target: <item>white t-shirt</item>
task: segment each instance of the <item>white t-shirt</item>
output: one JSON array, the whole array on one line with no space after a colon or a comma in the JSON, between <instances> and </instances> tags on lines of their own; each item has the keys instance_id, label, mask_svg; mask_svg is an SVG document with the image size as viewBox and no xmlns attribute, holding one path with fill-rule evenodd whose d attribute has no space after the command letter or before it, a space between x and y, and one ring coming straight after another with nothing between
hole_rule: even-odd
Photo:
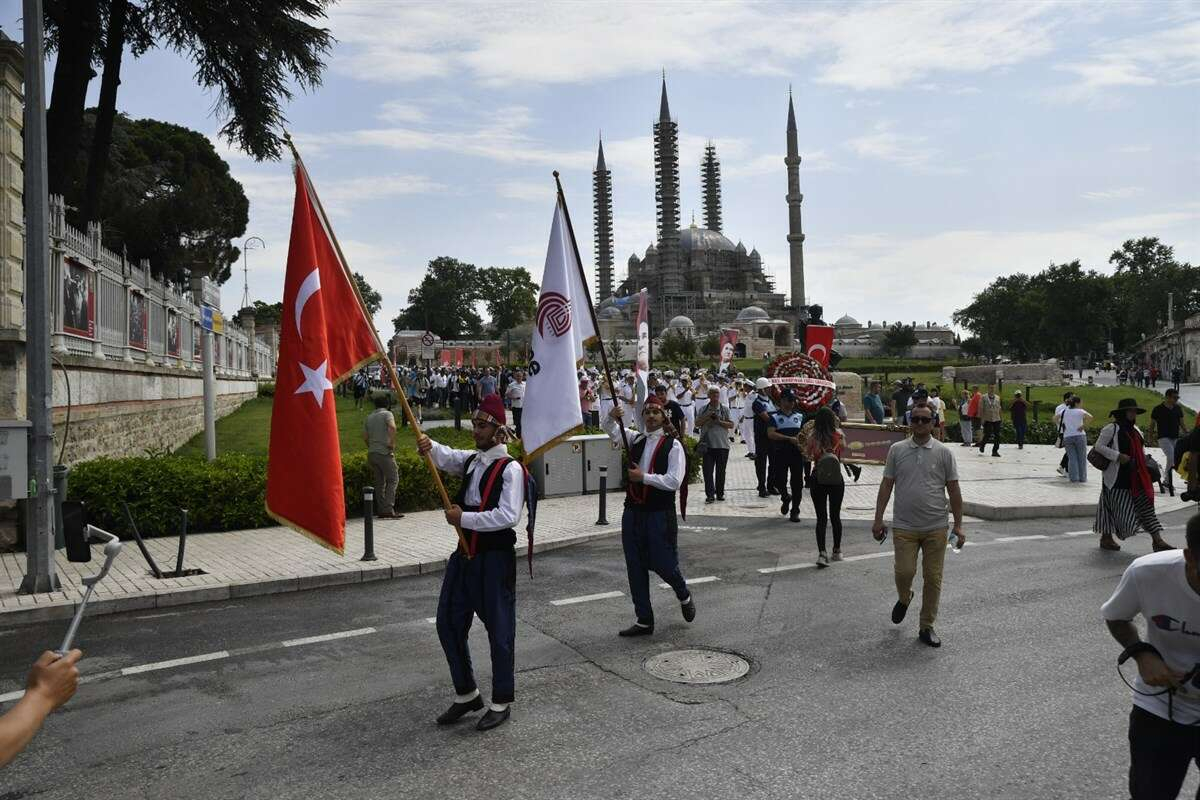
<instances>
[{"instance_id":1,"label":"white t-shirt","mask_svg":"<svg viewBox=\"0 0 1200 800\"><path fill-rule=\"evenodd\" d=\"M1068 407L1065 403L1060 403L1056 408L1054 414L1056 419L1060 418L1062 414Z\"/></svg>"},{"instance_id":2,"label":"white t-shirt","mask_svg":"<svg viewBox=\"0 0 1200 800\"><path fill-rule=\"evenodd\" d=\"M1074 408L1067 408L1061 412L1061 417L1064 427L1063 438L1082 436L1086 436L1086 430L1079 430L1081 426L1084 426L1088 414L1084 409L1076 407Z\"/></svg>"},{"instance_id":3,"label":"white t-shirt","mask_svg":"<svg viewBox=\"0 0 1200 800\"><path fill-rule=\"evenodd\" d=\"M1105 620L1131 620L1140 613L1146 623L1145 641L1157 648L1168 668L1187 674L1200 660L1200 595L1187 583L1184 550L1180 549L1142 556L1133 561L1125 571L1113 595L1101 608ZM1137 692L1154 693L1162 688L1145 685L1135 668L1133 703L1137 706L1164 719L1168 718L1168 694L1149 696ZM1176 722L1192 724L1200 720L1200 692L1193 688L1187 688L1176 692L1173 703L1173 717ZM1126 669L1133 665L1127 662Z\"/></svg>"}]
</instances>

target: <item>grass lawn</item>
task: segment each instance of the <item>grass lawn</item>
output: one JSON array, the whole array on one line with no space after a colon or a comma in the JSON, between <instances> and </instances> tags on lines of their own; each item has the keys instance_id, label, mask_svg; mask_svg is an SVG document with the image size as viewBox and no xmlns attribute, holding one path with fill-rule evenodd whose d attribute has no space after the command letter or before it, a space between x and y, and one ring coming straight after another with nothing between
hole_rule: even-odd
<instances>
[{"instance_id":1,"label":"grass lawn","mask_svg":"<svg viewBox=\"0 0 1200 800\"><path fill-rule=\"evenodd\" d=\"M216 426L217 454L232 453L266 456L268 452L273 397L256 397L231 414L217 421ZM366 445L362 438L363 423L374 407L365 400L361 409L355 409L353 397L336 396L339 435L342 454L365 453ZM177 456L204 457L204 433L200 433L175 452ZM397 453L415 448L415 441L410 427L400 426L397 431L396 446ZM393 412L399 423L400 409L394 408Z\"/></svg>"},{"instance_id":2,"label":"grass lawn","mask_svg":"<svg viewBox=\"0 0 1200 800\"><path fill-rule=\"evenodd\" d=\"M1034 422L1034 403L1038 405L1038 420L1043 422L1052 420L1055 407L1062 401L1063 394L1069 390L1080 396L1083 408L1094 416L1089 429L1098 429L1109 421L1108 415L1121 399L1133 397L1146 412L1138 417L1138 426L1144 431L1148 430L1151 423L1149 411L1162 402L1162 396L1155 391L1128 386L1063 386L1032 386L1026 399L1030 402L1029 421ZM1009 419L1009 408L1014 392L1018 389L1017 385L1006 383L1003 390L1002 403L1006 420ZM1184 425L1190 427L1195 418L1195 410L1184 408ZM958 414L952 411L947 417L947 424L958 424ZM1026 387L1020 386L1020 390L1024 393Z\"/></svg>"}]
</instances>

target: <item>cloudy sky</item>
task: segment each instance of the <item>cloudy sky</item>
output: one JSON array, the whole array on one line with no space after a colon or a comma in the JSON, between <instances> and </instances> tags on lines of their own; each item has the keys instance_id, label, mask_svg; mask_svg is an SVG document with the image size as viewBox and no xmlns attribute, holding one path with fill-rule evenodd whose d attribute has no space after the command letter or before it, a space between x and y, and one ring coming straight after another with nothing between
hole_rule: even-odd
<instances>
[{"instance_id":1,"label":"cloudy sky","mask_svg":"<svg viewBox=\"0 0 1200 800\"><path fill-rule=\"evenodd\" d=\"M352 265L384 294L377 324L384 334L430 259L444 254L483 266L525 266L540 280L554 199L551 170L560 170L589 272L592 246L591 170L601 132L614 186L615 236L619 276L630 253L642 253L655 235L651 134L665 68L672 113L681 128L682 220L700 219L699 160L706 139L714 141L722 163L725 233L759 250L782 292L788 290L785 129L788 86L794 93L799 131L808 300L823 303L829 317L944 321L996 276L1075 259L1106 271L1108 255L1130 236L1157 235L1184 259L1200 264L1200 12L1196 3L691 3L423 4L342 0L326 22L337 39L322 88L296 98L288 110L292 129ZM251 298L273 301L281 296L293 187L286 163L255 163L222 143L220 147L251 200L250 234L268 243L249 254ZM212 98L194 86L188 62L161 50L125 64L119 106L128 115L173 121L215 135ZM19 1L2 0L4 29L19 39ZM243 290L240 269L224 289L224 309L236 310Z\"/></svg>"}]
</instances>

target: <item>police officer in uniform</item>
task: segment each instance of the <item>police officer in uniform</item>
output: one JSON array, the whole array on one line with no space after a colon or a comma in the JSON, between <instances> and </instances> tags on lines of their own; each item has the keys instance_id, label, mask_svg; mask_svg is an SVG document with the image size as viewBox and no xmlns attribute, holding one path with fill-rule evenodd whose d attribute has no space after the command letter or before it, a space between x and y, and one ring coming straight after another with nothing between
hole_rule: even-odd
<instances>
[{"instance_id":1,"label":"police officer in uniform","mask_svg":"<svg viewBox=\"0 0 1200 800\"><path fill-rule=\"evenodd\" d=\"M799 523L799 507L802 497L804 478L803 474L805 462L800 434L804 420L803 414L796 408L795 397L791 390L787 388L780 397L779 410L770 415L767 438L771 441L772 449L770 466L773 476L771 482L781 493L780 514L788 514L790 509L790 521Z\"/></svg>"},{"instance_id":2,"label":"police officer in uniform","mask_svg":"<svg viewBox=\"0 0 1200 800\"><path fill-rule=\"evenodd\" d=\"M630 438L627 492L622 519L622 541L631 595L635 607L636 622L618 633L622 637L649 635L654 631L654 619L648 575L651 570L670 585L680 603L682 616L689 623L696 617L696 606L679 568L677 542L678 531L675 510L676 493L686 478L685 451L677 437L663 431L665 416L661 393L648 397L643 408L644 435L626 425L627 434ZM604 422L604 429L614 442L622 442L620 430L623 411L619 406L612 410Z\"/></svg>"},{"instance_id":3,"label":"police officer in uniform","mask_svg":"<svg viewBox=\"0 0 1200 800\"><path fill-rule=\"evenodd\" d=\"M768 470L771 443L768 439L769 421L776 408L769 394L771 383L767 377L759 377L755 384L757 391L751 402L751 412L753 419L753 446L758 495L762 498L768 497L770 493L780 493L774 488L772 472Z\"/></svg>"},{"instance_id":4,"label":"police officer in uniform","mask_svg":"<svg viewBox=\"0 0 1200 800\"><path fill-rule=\"evenodd\" d=\"M465 477L454 505L445 514L447 522L462 528L471 557L459 547L450 557L444 573L436 620L438 635L446 656L456 695L453 705L436 720L439 725L449 725L469 713L485 707L474 678L467 638L474 616L478 614L488 633L492 667L492 694L488 709L475 727L482 731L497 727L509 718L514 689L516 615L515 610L516 559L514 546L526 490L526 474L521 464L510 457L499 433L505 424L505 410L498 394L486 394L472 420L476 450L455 450L421 435L416 447L420 454L431 453L438 469Z\"/></svg>"}]
</instances>

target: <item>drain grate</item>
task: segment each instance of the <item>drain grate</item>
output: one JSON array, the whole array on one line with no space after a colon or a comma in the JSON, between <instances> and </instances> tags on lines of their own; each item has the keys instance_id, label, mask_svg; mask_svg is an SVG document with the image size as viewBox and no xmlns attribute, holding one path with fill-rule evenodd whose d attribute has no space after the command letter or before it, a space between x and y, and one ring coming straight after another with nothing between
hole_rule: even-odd
<instances>
[{"instance_id":1,"label":"drain grate","mask_svg":"<svg viewBox=\"0 0 1200 800\"><path fill-rule=\"evenodd\" d=\"M722 651L702 649L688 649L668 652L648 658L643 664L643 668L651 675L660 679L682 684L711 684L729 682L745 676L750 671L750 665L747 660L735 654Z\"/></svg>"}]
</instances>

